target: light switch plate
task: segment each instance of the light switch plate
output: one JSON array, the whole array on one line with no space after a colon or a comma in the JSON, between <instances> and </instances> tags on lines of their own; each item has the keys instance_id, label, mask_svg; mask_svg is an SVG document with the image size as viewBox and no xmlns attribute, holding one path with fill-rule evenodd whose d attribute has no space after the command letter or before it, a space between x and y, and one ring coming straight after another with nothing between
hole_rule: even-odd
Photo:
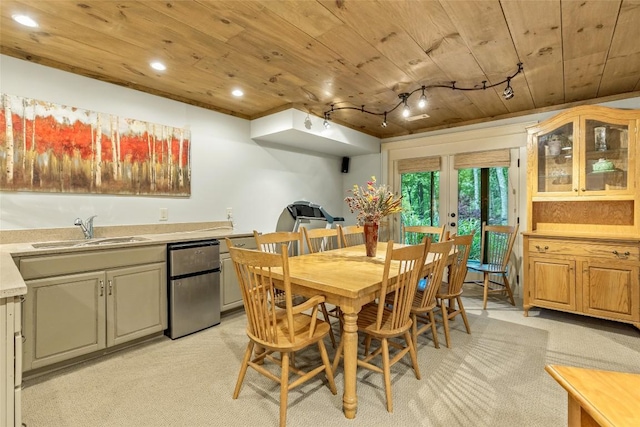
<instances>
[{"instance_id":1,"label":"light switch plate","mask_svg":"<svg viewBox=\"0 0 640 427\"><path fill-rule=\"evenodd\" d=\"M167 221L168 219L168 208L160 208L160 212L159 219L161 221Z\"/></svg>"}]
</instances>

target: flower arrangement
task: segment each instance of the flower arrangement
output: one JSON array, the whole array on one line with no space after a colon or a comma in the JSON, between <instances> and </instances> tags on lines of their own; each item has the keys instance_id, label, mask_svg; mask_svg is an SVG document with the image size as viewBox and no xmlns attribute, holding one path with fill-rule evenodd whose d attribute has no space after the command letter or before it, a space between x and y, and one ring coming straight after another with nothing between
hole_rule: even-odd
<instances>
[{"instance_id":1,"label":"flower arrangement","mask_svg":"<svg viewBox=\"0 0 640 427\"><path fill-rule=\"evenodd\" d=\"M349 190L354 196L349 196L344 199L347 203L350 209L351 213L357 212L357 219L360 224L367 222L378 224L382 218L391 214L402 212L401 197L396 198L387 185L376 186L376 179L373 175L367 183L366 188L355 184L352 190Z\"/></svg>"}]
</instances>

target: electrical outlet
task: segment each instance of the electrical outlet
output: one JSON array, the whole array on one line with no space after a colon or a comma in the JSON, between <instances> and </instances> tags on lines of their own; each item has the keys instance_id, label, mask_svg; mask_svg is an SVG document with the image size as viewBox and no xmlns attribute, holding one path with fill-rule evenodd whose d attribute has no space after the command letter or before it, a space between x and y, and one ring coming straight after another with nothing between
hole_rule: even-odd
<instances>
[{"instance_id":1,"label":"electrical outlet","mask_svg":"<svg viewBox=\"0 0 640 427\"><path fill-rule=\"evenodd\" d=\"M168 219L168 208L160 208L159 220L162 221L167 221Z\"/></svg>"},{"instance_id":2,"label":"electrical outlet","mask_svg":"<svg viewBox=\"0 0 640 427\"><path fill-rule=\"evenodd\" d=\"M233 213L232 208L230 208L230 207L226 209L227 219L227 220L231 221L233 217Z\"/></svg>"}]
</instances>

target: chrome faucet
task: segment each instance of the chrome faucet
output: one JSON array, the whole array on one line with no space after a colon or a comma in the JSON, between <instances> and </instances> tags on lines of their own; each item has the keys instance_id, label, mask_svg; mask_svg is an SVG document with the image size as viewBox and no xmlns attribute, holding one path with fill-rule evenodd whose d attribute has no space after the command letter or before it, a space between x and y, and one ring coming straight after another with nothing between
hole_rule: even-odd
<instances>
[{"instance_id":1,"label":"chrome faucet","mask_svg":"<svg viewBox=\"0 0 640 427\"><path fill-rule=\"evenodd\" d=\"M84 222L79 218L78 218L74 221L74 225L79 226L83 232L85 239L92 239L94 236L94 232L93 221L96 216L98 215L94 215L90 217Z\"/></svg>"}]
</instances>

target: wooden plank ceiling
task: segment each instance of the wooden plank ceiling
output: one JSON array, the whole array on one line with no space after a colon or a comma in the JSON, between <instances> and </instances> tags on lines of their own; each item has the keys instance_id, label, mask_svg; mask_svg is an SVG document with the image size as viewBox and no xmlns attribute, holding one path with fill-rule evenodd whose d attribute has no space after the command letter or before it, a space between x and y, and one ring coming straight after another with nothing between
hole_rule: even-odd
<instances>
[{"instance_id":1,"label":"wooden plank ceiling","mask_svg":"<svg viewBox=\"0 0 640 427\"><path fill-rule=\"evenodd\" d=\"M375 136L383 138L519 115L602 99L639 96L640 84L640 0L573 1L547 0L523 1L380 1L348 0L288 1L84 1L3 0L0 4L0 53L252 120L291 107L322 117L332 107L331 120ZM427 113L430 118L408 121L401 116L401 107L388 114L386 127L381 126L383 116L364 113L357 108L381 114L399 103L399 94L434 85L480 88L501 82L517 71L520 62L524 70L510 82L516 96L507 101L503 96L504 84L481 90L427 89L428 107L422 111L416 106L421 90L410 96L411 116ZM37 28L22 27L11 18L16 14L28 14L40 24ZM148 64L155 59L164 62L168 68L162 72L152 70ZM233 88L241 88L245 94L241 99L230 95Z\"/></svg>"}]
</instances>

